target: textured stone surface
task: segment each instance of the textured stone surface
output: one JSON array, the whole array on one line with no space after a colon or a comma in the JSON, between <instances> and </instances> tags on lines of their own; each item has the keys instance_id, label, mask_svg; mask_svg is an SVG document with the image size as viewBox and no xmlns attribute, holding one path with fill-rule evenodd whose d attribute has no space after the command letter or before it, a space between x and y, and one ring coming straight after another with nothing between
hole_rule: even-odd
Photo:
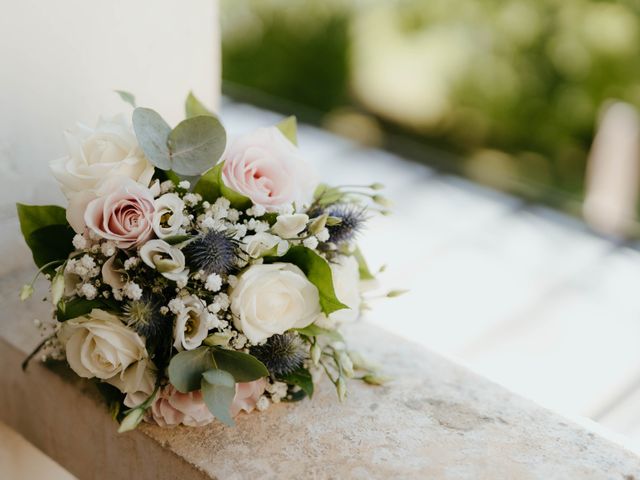
<instances>
[{"instance_id":1,"label":"textured stone surface","mask_svg":"<svg viewBox=\"0 0 640 480\"><path fill-rule=\"evenodd\" d=\"M163 429L148 424L132 434L116 435L116 428L91 383L80 381L63 368L33 364L26 375L18 370L25 351L38 340L28 320L46 315L49 307L38 301L20 305L13 291L15 283L6 278L0 281L3 306L2 332L5 338L0 348L1 378L0 418L80 478L212 478L231 479L254 478L389 478L488 479L503 478L536 479L565 478L622 479L640 478L640 459L620 447L443 359L364 322L350 327L348 334L353 346L384 366L396 379L382 388L351 382L349 399L343 404L338 403L331 385L323 384L312 401L274 405L266 412L240 416L234 429L216 423L207 427ZM12 278L20 278L25 272L17 272Z\"/></svg>"}]
</instances>

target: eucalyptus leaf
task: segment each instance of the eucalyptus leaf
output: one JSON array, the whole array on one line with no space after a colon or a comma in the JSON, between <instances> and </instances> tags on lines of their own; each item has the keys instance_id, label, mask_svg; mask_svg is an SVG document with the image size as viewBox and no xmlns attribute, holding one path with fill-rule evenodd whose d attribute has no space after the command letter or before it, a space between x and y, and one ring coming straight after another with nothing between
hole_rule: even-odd
<instances>
[{"instance_id":1,"label":"eucalyptus leaf","mask_svg":"<svg viewBox=\"0 0 640 480\"><path fill-rule=\"evenodd\" d=\"M194 117L200 115L206 115L215 117L215 115L201 103L201 101L193 94L194 93L190 91L185 102L185 113L187 118Z\"/></svg>"},{"instance_id":2,"label":"eucalyptus leaf","mask_svg":"<svg viewBox=\"0 0 640 480\"><path fill-rule=\"evenodd\" d=\"M171 128L158 113L151 109L139 107L134 110L132 119L134 130L140 146L151 163L162 170L171 170L171 158L168 143L168 139L171 132Z\"/></svg>"},{"instance_id":3,"label":"eucalyptus leaf","mask_svg":"<svg viewBox=\"0 0 640 480\"><path fill-rule=\"evenodd\" d=\"M212 351L216 363L219 368L232 374L235 379L238 383L250 382L269 375L269 372L265 365L256 358L249 354L233 350L229 350L220 348L216 348Z\"/></svg>"},{"instance_id":4,"label":"eucalyptus leaf","mask_svg":"<svg viewBox=\"0 0 640 480\"><path fill-rule=\"evenodd\" d=\"M319 292L321 309L327 315L335 311L349 308L348 306L339 301L335 293L331 269L325 259L307 247L301 246L295 246L290 248L284 256L276 260L291 263L297 265L305 274L310 282L314 284Z\"/></svg>"},{"instance_id":5,"label":"eucalyptus leaf","mask_svg":"<svg viewBox=\"0 0 640 480\"><path fill-rule=\"evenodd\" d=\"M289 116L277 124L276 126L291 143L297 146L297 120L295 116Z\"/></svg>"},{"instance_id":6,"label":"eucalyptus leaf","mask_svg":"<svg viewBox=\"0 0 640 480\"><path fill-rule=\"evenodd\" d=\"M202 346L193 350L189 350L178 353L171 359L168 369L169 380L174 387L179 391L185 393L200 389L202 373L206 371L217 367L210 348L206 346Z\"/></svg>"},{"instance_id":7,"label":"eucalyptus leaf","mask_svg":"<svg viewBox=\"0 0 640 480\"><path fill-rule=\"evenodd\" d=\"M279 375L278 380L282 381L288 384L299 386L309 397L312 397L314 392L314 387L313 380L311 374L307 369L301 367L286 375L280 376Z\"/></svg>"},{"instance_id":8,"label":"eucalyptus leaf","mask_svg":"<svg viewBox=\"0 0 640 480\"><path fill-rule=\"evenodd\" d=\"M216 369L211 369L202 373L201 378L201 388L204 401L210 411L213 415L224 423L230 426L234 426L235 424L230 412L231 405L235 396L235 381L233 376L228 372Z\"/></svg>"},{"instance_id":9,"label":"eucalyptus leaf","mask_svg":"<svg viewBox=\"0 0 640 480\"><path fill-rule=\"evenodd\" d=\"M136 104L135 97L132 93L126 91L120 90L115 90L115 92L119 95L122 100L130 105L134 108L136 108Z\"/></svg>"},{"instance_id":10,"label":"eucalyptus leaf","mask_svg":"<svg viewBox=\"0 0 640 480\"><path fill-rule=\"evenodd\" d=\"M177 173L184 175L199 175L206 171L218 162L224 151L226 144L226 133L224 128L217 118L206 115L200 115L183 120L170 132L167 143L170 155L171 168Z\"/></svg>"}]
</instances>

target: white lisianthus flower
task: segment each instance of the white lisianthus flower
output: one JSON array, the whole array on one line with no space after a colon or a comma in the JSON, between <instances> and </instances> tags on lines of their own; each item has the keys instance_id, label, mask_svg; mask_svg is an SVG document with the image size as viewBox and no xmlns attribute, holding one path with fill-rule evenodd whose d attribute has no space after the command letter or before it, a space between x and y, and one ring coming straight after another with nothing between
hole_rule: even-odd
<instances>
[{"instance_id":1,"label":"white lisianthus flower","mask_svg":"<svg viewBox=\"0 0 640 480\"><path fill-rule=\"evenodd\" d=\"M320 326L326 328L335 328L338 324L355 321L358 317L360 313L361 300L359 267L356 259L352 256L340 256L334 261L330 263L332 274L334 289L337 298L350 308L335 311L327 316L322 314L316 322Z\"/></svg>"},{"instance_id":2,"label":"white lisianthus flower","mask_svg":"<svg viewBox=\"0 0 640 480\"><path fill-rule=\"evenodd\" d=\"M109 119L100 119L95 129L80 125L74 130L65 133L69 155L51 162L50 167L54 176L60 184L64 194L68 198L79 192L94 189L105 179L115 176L125 176L148 187L154 173L154 169L139 146L132 128L124 115L120 115Z\"/></svg>"},{"instance_id":3,"label":"white lisianthus flower","mask_svg":"<svg viewBox=\"0 0 640 480\"><path fill-rule=\"evenodd\" d=\"M166 193L154 201L155 211L153 215L153 230L159 238L165 238L179 234L182 228L185 219L184 210L184 203L179 196L173 193Z\"/></svg>"},{"instance_id":4,"label":"white lisianthus flower","mask_svg":"<svg viewBox=\"0 0 640 480\"><path fill-rule=\"evenodd\" d=\"M200 346L208 334L209 313L205 308L205 304L197 297L193 295L181 298L184 306L177 314L174 326L174 347L178 350L191 350Z\"/></svg>"},{"instance_id":5,"label":"white lisianthus flower","mask_svg":"<svg viewBox=\"0 0 640 480\"><path fill-rule=\"evenodd\" d=\"M288 242L275 235L265 232L260 232L243 238L244 249L251 258L258 258L269 253L275 248L277 256L284 255L288 248Z\"/></svg>"},{"instance_id":6,"label":"white lisianthus flower","mask_svg":"<svg viewBox=\"0 0 640 480\"><path fill-rule=\"evenodd\" d=\"M58 334L58 338L65 347L67 361L72 369L81 377L108 380L118 376L121 381L125 381L125 373L130 366L148 357L144 342L140 336L121 322L119 318L102 310L94 309L86 316L80 317L64 322Z\"/></svg>"},{"instance_id":7,"label":"white lisianthus flower","mask_svg":"<svg viewBox=\"0 0 640 480\"><path fill-rule=\"evenodd\" d=\"M306 228L307 223L309 219L308 215L300 213L295 214L288 214L278 215L275 223L271 229L271 231L282 238L286 239L295 237Z\"/></svg>"},{"instance_id":8,"label":"white lisianthus flower","mask_svg":"<svg viewBox=\"0 0 640 480\"><path fill-rule=\"evenodd\" d=\"M140 257L144 263L153 268L157 269L162 275L171 280L185 282L189 272L185 265L185 257L182 251L178 248L170 245L162 240L150 240L140 248Z\"/></svg>"},{"instance_id":9,"label":"white lisianthus flower","mask_svg":"<svg viewBox=\"0 0 640 480\"><path fill-rule=\"evenodd\" d=\"M303 328L312 323L320 313L319 294L317 289L297 266L286 263L252 265L239 276L237 284L230 293L231 309L234 315L234 324L251 342L256 343L267 339L275 334L281 334L292 328Z\"/></svg>"}]
</instances>

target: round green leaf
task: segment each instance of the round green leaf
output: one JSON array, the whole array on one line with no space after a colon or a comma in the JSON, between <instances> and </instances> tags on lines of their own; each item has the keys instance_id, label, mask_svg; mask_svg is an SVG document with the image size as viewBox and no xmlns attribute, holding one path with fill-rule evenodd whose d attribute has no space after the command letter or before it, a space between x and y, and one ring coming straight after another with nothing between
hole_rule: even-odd
<instances>
[{"instance_id":1,"label":"round green leaf","mask_svg":"<svg viewBox=\"0 0 640 480\"><path fill-rule=\"evenodd\" d=\"M167 141L171 132L171 128L158 113L151 109L139 107L134 110L132 119L134 130L140 146L151 163L162 170L171 170L171 161L169 149Z\"/></svg>"},{"instance_id":2,"label":"round green leaf","mask_svg":"<svg viewBox=\"0 0 640 480\"><path fill-rule=\"evenodd\" d=\"M213 415L224 423L230 426L235 425L230 413L230 407L235 396L235 381L233 376L228 372L216 369L212 369L202 373L201 386L204 401L210 411Z\"/></svg>"},{"instance_id":3,"label":"round green leaf","mask_svg":"<svg viewBox=\"0 0 640 480\"><path fill-rule=\"evenodd\" d=\"M171 168L177 173L184 175L199 175L206 171L216 164L222 155L226 145L226 133L218 118L206 115L200 115L186 119L178 124L169 134L167 143L169 151Z\"/></svg>"},{"instance_id":4,"label":"round green leaf","mask_svg":"<svg viewBox=\"0 0 640 480\"><path fill-rule=\"evenodd\" d=\"M213 350L213 355L216 363L219 368L232 374L236 382L240 383L253 381L269 375L268 370L263 363L256 358L249 354L233 350L229 350L218 348Z\"/></svg>"},{"instance_id":5,"label":"round green leaf","mask_svg":"<svg viewBox=\"0 0 640 480\"><path fill-rule=\"evenodd\" d=\"M172 385L180 392L185 393L196 390L200 388L202 373L216 367L211 351L209 347L204 346L195 349L181 352L174 356L171 360L168 369L169 379Z\"/></svg>"}]
</instances>

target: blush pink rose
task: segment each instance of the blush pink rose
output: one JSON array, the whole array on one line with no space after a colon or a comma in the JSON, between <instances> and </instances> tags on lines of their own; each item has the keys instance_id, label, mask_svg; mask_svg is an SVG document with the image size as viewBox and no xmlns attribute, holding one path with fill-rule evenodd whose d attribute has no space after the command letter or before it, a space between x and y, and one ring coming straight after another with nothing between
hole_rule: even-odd
<instances>
[{"instance_id":1,"label":"blush pink rose","mask_svg":"<svg viewBox=\"0 0 640 480\"><path fill-rule=\"evenodd\" d=\"M116 177L107 181L96 190L83 192L75 195L71 198L67 213L67 217L72 227L79 233L84 231L85 225L98 236L105 239L114 241L117 247L125 249L141 245L154 235L153 228L154 199L152 191L148 188L126 177Z\"/></svg>"},{"instance_id":2,"label":"blush pink rose","mask_svg":"<svg viewBox=\"0 0 640 480\"><path fill-rule=\"evenodd\" d=\"M164 387L151 406L151 417L157 424L163 427L181 424L189 426L203 426L213 421L214 417L208 409L203 400L201 391L197 391L186 393L182 393L177 390L171 385Z\"/></svg>"},{"instance_id":3,"label":"blush pink rose","mask_svg":"<svg viewBox=\"0 0 640 480\"><path fill-rule=\"evenodd\" d=\"M214 417L204 402L201 391L196 391L184 394L179 392L171 385L166 385L152 404L150 418L163 427L183 424L189 426L203 426L213 421ZM262 378L253 382L241 383L236 383L236 393L230 411L232 416L238 415L241 411L250 412L254 410L258 400L265 390L266 380Z\"/></svg>"},{"instance_id":4,"label":"blush pink rose","mask_svg":"<svg viewBox=\"0 0 640 480\"><path fill-rule=\"evenodd\" d=\"M236 383L236 393L232 404L230 408L230 413L234 417L242 411L249 413L255 409L258 400L265 391L266 383L265 377L251 382L241 383Z\"/></svg>"},{"instance_id":5,"label":"blush pink rose","mask_svg":"<svg viewBox=\"0 0 640 480\"><path fill-rule=\"evenodd\" d=\"M230 188L250 198L252 202L263 207L268 211L278 211L293 204L302 205L309 201L317 184L317 177L311 166L301 156L296 146L292 143L276 127L261 128L237 139L228 148L223 156L224 162L222 177L224 184Z\"/></svg>"}]
</instances>

